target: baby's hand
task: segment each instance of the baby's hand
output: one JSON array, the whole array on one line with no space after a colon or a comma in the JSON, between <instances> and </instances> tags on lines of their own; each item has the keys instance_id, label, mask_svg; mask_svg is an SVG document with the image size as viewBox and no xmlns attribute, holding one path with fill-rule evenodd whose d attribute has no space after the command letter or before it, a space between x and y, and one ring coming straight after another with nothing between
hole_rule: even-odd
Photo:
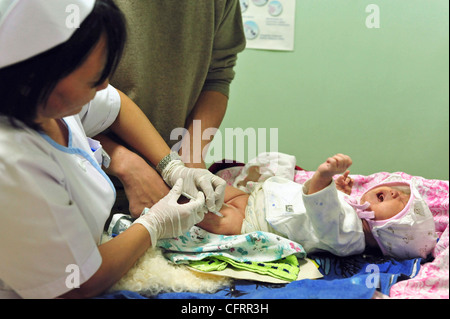
<instances>
[{"instance_id":1,"label":"baby's hand","mask_svg":"<svg viewBox=\"0 0 450 319\"><path fill-rule=\"evenodd\" d=\"M334 175L344 173L351 166L352 162L351 158L349 156L342 154L338 154L334 156L327 159L327 161L320 165L315 173L311 179L310 185L307 193L310 195L322 190L330 184Z\"/></svg>"},{"instance_id":2,"label":"baby's hand","mask_svg":"<svg viewBox=\"0 0 450 319\"><path fill-rule=\"evenodd\" d=\"M350 171L347 170L344 174L338 177L335 182L336 186L337 189L349 195L351 194L351 192L353 185L353 179L348 176L350 172Z\"/></svg>"},{"instance_id":3,"label":"baby's hand","mask_svg":"<svg viewBox=\"0 0 450 319\"><path fill-rule=\"evenodd\" d=\"M341 174L345 172L352 165L352 161L350 157L346 155L342 154L337 154L332 157L328 158L327 161L322 164L318 167L317 172L324 177L332 177L337 174Z\"/></svg>"}]
</instances>

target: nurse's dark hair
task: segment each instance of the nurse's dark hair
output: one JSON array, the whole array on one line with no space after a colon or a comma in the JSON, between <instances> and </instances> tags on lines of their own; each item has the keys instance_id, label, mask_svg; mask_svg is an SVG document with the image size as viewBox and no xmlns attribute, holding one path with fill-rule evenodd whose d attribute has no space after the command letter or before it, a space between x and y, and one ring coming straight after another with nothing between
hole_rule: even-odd
<instances>
[{"instance_id":1,"label":"nurse's dark hair","mask_svg":"<svg viewBox=\"0 0 450 319\"><path fill-rule=\"evenodd\" d=\"M107 61L100 78L95 86L99 85L112 75L117 67L121 58L126 40L126 26L125 17L112 0L97 0L92 12L81 24L68 41L43 53L22 62L0 69L0 115L7 116L12 124L16 126L16 120L19 120L35 130L41 130L40 126L34 122L37 115L37 109L39 105L45 105L50 95L57 83L82 65L98 42L104 33L107 39Z\"/></svg>"}]
</instances>

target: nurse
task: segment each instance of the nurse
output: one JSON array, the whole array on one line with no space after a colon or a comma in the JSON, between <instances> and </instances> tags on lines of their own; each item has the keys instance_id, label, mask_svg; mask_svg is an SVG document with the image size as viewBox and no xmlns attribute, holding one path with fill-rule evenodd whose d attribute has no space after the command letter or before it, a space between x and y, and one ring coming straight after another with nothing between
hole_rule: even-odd
<instances>
[{"instance_id":1,"label":"nurse","mask_svg":"<svg viewBox=\"0 0 450 319\"><path fill-rule=\"evenodd\" d=\"M206 212L205 205L211 210L219 210L223 202L225 182L203 169L188 169L169 148L137 106L126 96L107 83L118 64L126 38L125 23L122 13L111 0L0 0L0 133L0 201L2 208L0 214L0 298L46 298L65 297L84 298L99 295L118 281L148 248L155 245L158 239L177 236L202 220ZM134 222L132 226L120 235L105 243L101 244L101 235L115 199L114 187L102 168L114 167L116 155L104 152L100 143L92 138L106 129L110 129L154 164L172 190L168 194ZM194 197L189 203L181 205L176 202L183 191Z\"/></svg>"}]
</instances>

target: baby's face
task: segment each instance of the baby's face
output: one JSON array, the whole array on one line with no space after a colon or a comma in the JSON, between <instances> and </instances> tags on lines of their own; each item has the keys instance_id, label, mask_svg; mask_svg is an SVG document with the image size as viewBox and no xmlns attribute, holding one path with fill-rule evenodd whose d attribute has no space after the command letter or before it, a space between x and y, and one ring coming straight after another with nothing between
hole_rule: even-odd
<instances>
[{"instance_id":1,"label":"baby's face","mask_svg":"<svg viewBox=\"0 0 450 319\"><path fill-rule=\"evenodd\" d=\"M404 193L388 186L383 186L376 188L369 191L361 197L361 203L370 202L370 207L366 210L372 210L375 214L375 220L383 220L388 219L394 216L403 210L406 205L409 201L410 195Z\"/></svg>"}]
</instances>

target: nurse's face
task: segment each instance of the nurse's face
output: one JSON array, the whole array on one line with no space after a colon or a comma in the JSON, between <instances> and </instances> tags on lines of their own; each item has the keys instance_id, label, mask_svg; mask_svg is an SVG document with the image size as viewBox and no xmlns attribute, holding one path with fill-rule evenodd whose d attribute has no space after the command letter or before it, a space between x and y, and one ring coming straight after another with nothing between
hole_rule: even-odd
<instances>
[{"instance_id":1,"label":"nurse's face","mask_svg":"<svg viewBox=\"0 0 450 319\"><path fill-rule=\"evenodd\" d=\"M101 76L106 63L107 56L106 39L103 35L86 60L81 66L66 77L60 80L50 95L46 104L38 107L38 115L36 121L38 123L50 119L57 119L77 114L81 111L82 107L92 100L95 96L96 92L105 89L108 85L108 79L103 83L96 85Z\"/></svg>"}]
</instances>

